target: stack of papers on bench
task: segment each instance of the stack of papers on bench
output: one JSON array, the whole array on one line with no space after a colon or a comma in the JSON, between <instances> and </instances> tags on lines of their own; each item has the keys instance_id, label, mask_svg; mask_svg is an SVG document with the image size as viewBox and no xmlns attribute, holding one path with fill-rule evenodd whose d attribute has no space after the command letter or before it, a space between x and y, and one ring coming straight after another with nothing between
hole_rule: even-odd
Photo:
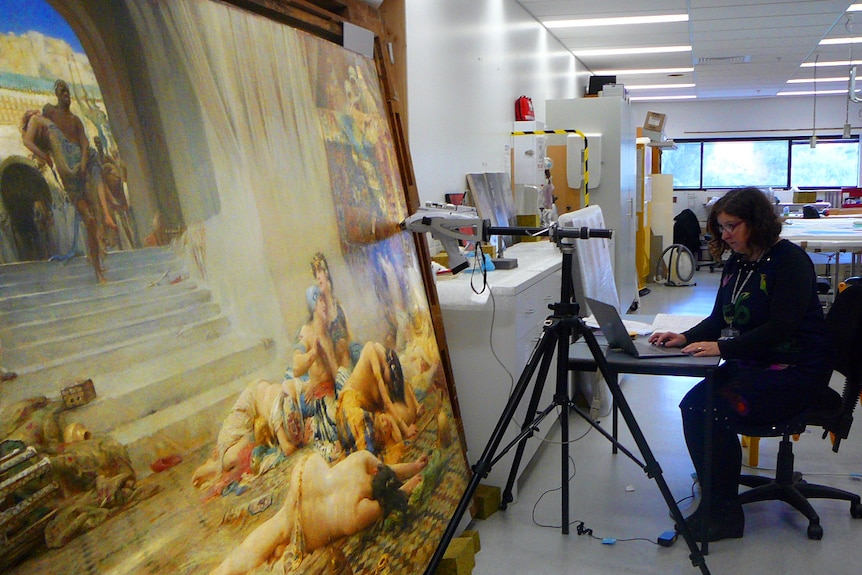
<instances>
[{"instance_id":1,"label":"stack of papers on bench","mask_svg":"<svg viewBox=\"0 0 862 575\"><path fill-rule=\"evenodd\" d=\"M653 332L660 332L669 331L680 333L694 326L704 319L703 316L689 315L665 314L657 314L652 324L625 319L623 319L623 323L629 333L640 335L647 335ZM600 328L593 314L583 319L587 326L594 329Z\"/></svg>"}]
</instances>

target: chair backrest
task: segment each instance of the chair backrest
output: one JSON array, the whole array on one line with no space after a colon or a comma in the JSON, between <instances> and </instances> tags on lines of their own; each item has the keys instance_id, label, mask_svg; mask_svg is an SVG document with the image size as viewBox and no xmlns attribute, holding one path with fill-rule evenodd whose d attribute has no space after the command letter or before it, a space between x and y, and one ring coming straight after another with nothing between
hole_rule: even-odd
<instances>
[{"instance_id":1,"label":"chair backrest","mask_svg":"<svg viewBox=\"0 0 862 575\"><path fill-rule=\"evenodd\" d=\"M808 205L803 205L803 219L818 219L821 217L820 214L814 206Z\"/></svg>"},{"instance_id":2,"label":"chair backrest","mask_svg":"<svg viewBox=\"0 0 862 575\"><path fill-rule=\"evenodd\" d=\"M701 230L699 221L695 213L691 209L687 208L674 217L673 234L673 243L684 245L693 254L698 254L700 247L700 240Z\"/></svg>"},{"instance_id":3,"label":"chair backrest","mask_svg":"<svg viewBox=\"0 0 862 575\"><path fill-rule=\"evenodd\" d=\"M835 297L826 319L833 340L834 358L834 368L846 377L842 397L842 413L836 429L827 429L835 435L833 450L837 453L841 440L848 437L853 418L853 413L862 391L862 285L850 285Z\"/></svg>"}]
</instances>

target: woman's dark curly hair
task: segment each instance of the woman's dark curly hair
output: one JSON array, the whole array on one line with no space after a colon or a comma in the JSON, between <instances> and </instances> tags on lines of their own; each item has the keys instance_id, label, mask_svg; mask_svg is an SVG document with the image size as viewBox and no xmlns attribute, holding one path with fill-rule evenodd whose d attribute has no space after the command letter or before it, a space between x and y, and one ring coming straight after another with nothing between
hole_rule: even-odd
<instances>
[{"instance_id":1,"label":"woman's dark curly hair","mask_svg":"<svg viewBox=\"0 0 862 575\"><path fill-rule=\"evenodd\" d=\"M761 249L765 249L772 246L779 238L783 225L775 213L774 208L764 192L754 187L745 187L729 191L713 205L707 221L707 230L712 236L709 245L711 254L718 258L731 248L722 239L717 219L718 214L722 213L739 218L745 222L749 232L749 243Z\"/></svg>"}]
</instances>

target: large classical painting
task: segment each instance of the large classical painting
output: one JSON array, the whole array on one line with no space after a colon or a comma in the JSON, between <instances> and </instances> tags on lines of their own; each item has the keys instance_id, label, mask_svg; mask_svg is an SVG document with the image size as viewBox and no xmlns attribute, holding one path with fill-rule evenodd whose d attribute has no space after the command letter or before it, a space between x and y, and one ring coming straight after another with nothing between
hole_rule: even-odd
<instances>
[{"instance_id":1,"label":"large classical painting","mask_svg":"<svg viewBox=\"0 0 862 575\"><path fill-rule=\"evenodd\" d=\"M397 225L409 214L374 61L274 21L210 0L116 3L134 34L80 28L92 37L84 43L51 6L39 0L0 0L0 407L0 570L18 574L296 573L421 573L426 569L469 477L413 237ZM103 62L98 75L82 46L108 46L119 39L132 43L124 72L111 79L113 97L102 93L112 69Z\"/></svg>"}]
</instances>

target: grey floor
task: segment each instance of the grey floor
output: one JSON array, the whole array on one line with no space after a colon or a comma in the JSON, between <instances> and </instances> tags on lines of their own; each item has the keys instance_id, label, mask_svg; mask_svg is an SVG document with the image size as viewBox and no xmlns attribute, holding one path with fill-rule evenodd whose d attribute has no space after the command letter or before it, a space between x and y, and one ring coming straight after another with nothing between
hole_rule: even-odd
<instances>
[{"instance_id":1,"label":"grey floor","mask_svg":"<svg viewBox=\"0 0 862 575\"><path fill-rule=\"evenodd\" d=\"M658 547L656 538L674 526L655 480L649 479L640 467L622 454L611 455L611 444L576 415L570 423L570 456L575 468L570 479L570 534L561 533L561 455L556 424L521 478L516 501L485 520L473 520L469 527L480 532L481 550L476 556L475 575L504 574L700 574L689 558L689 549L680 537L670 548ZM820 542L806 538L807 519L783 502L763 502L746 506L745 538L711 543L705 566L712 574L855 574L862 571L862 519L852 519L847 502L814 501L825 533ZM629 376L620 384L668 485L684 514L692 510L693 469L684 445L677 403L696 380L678 377ZM836 455L815 429L806 433L794 445L796 469L804 472L810 482L832 485L862 494L862 425L857 424ZM639 313L707 314L711 309L719 274L703 270L695 275L695 287L669 287L651 284L652 292L642 298ZM778 439L761 439L759 473L773 473ZM633 452L638 452L625 427L620 437ZM834 377L832 385L840 391L843 382ZM611 545L601 542L608 537L617 541ZM610 417L601 420L610 428Z\"/></svg>"}]
</instances>

